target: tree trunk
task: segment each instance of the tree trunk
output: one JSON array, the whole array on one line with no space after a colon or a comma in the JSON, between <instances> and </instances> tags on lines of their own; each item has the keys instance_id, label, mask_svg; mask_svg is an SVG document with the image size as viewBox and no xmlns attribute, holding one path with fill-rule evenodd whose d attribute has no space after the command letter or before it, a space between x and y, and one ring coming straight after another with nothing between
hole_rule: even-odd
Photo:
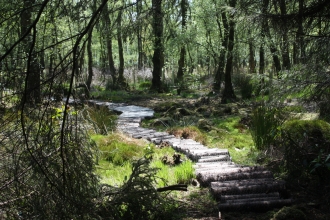
<instances>
[{"instance_id":1,"label":"tree trunk","mask_svg":"<svg viewBox=\"0 0 330 220\"><path fill-rule=\"evenodd\" d=\"M162 0L152 0L153 16L153 20L152 24L154 37L154 52L152 60L153 64L152 81L151 90L162 92L162 85L161 81L162 71L164 64L164 57L163 53L164 53L162 38L163 38L163 21L162 4Z\"/></svg>"},{"instance_id":2,"label":"tree trunk","mask_svg":"<svg viewBox=\"0 0 330 220\"><path fill-rule=\"evenodd\" d=\"M137 31L138 55L138 70L141 70L143 67L143 52L142 35L142 28L140 18L142 3L142 1L137 1L136 5L137 13L137 20L138 22L137 27Z\"/></svg>"},{"instance_id":3,"label":"tree trunk","mask_svg":"<svg viewBox=\"0 0 330 220\"><path fill-rule=\"evenodd\" d=\"M249 29L248 33L250 38L249 39L249 72L252 73L256 73L255 57L255 53L254 49L253 40L254 40L251 35L251 31Z\"/></svg>"},{"instance_id":4,"label":"tree trunk","mask_svg":"<svg viewBox=\"0 0 330 220\"><path fill-rule=\"evenodd\" d=\"M225 87L222 94L222 98L221 103L227 103L236 100L236 96L235 96L231 78L232 69L233 65L233 50L234 46L235 22L233 18L234 14L230 14L229 19L229 26L228 45L228 49L226 66L225 71ZM230 7L235 7L236 3L236 0L230 0L229 2Z\"/></svg>"},{"instance_id":5,"label":"tree trunk","mask_svg":"<svg viewBox=\"0 0 330 220\"><path fill-rule=\"evenodd\" d=\"M260 58L259 65L259 74L263 75L265 71L265 54L263 44L260 45L259 56L259 60Z\"/></svg>"},{"instance_id":6,"label":"tree trunk","mask_svg":"<svg viewBox=\"0 0 330 220\"><path fill-rule=\"evenodd\" d=\"M184 44L185 46L185 42L180 42L182 43L180 51L180 57L178 63L178 67L177 78L178 82L182 83L183 82L183 78L185 65L185 58L186 50ZM181 24L182 28L182 34L185 34L186 26L186 15L188 3L187 0L181 0L181 8L182 20Z\"/></svg>"},{"instance_id":7,"label":"tree trunk","mask_svg":"<svg viewBox=\"0 0 330 220\"><path fill-rule=\"evenodd\" d=\"M289 41L286 28L284 27L282 28L285 28L282 33L282 59L283 69L285 70L289 70L291 67L289 51ZM280 0L280 7L281 15L284 16L287 14L286 3L286 1L284 0Z\"/></svg>"},{"instance_id":8,"label":"tree trunk","mask_svg":"<svg viewBox=\"0 0 330 220\"><path fill-rule=\"evenodd\" d=\"M229 26L227 18L227 15L225 11L223 11L222 10L221 15L224 31L223 35L222 37L220 32L220 36L222 44L222 50L220 51L218 68L217 69L214 81L214 83L213 87L214 91L220 91L221 87L222 76L224 75L224 71L226 54L228 47L228 46ZM221 30L221 27L219 19L217 17L217 21L219 30Z\"/></svg>"},{"instance_id":9,"label":"tree trunk","mask_svg":"<svg viewBox=\"0 0 330 220\"><path fill-rule=\"evenodd\" d=\"M122 30L121 26L122 16L122 11L121 9L118 13L117 22L117 35L118 47L119 59L118 78L118 84L119 88L126 88L127 86L126 79L125 81L124 74L124 62L123 47Z\"/></svg>"},{"instance_id":10,"label":"tree trunk","mask_svg":"<svg viewBox=\"0 0 330 220\"><path fill-rule=\"evenodd\" d=\"M36 41L36 27L33 28L33 33L28 33L28 35L24 38L23 43L24 56L27 55L26 60L26 73L25 86L25 90L22 101L30 105L41 103L41 99L40 76L40 69L37 56L34 49ZM21 13L21 36L25 35L32 24L32 14L33 4L36 2L33 0L24 0L24 5L23 9Z\"/></svg>"},{"instance_id":11,"label":"tree trunk","mask_svg":"<svg viewBox=\"0 0 330 220\"><path fill-rule=\"evenodd\" d=\"M107 53L108 61L110 72L111 78L112 76L112 81L113 85L116 85L117 83L117 71L114 64L113 53L112 45L111 30L110 31L111 22L109 16L109 12L107 4L106 4L104 8L103 18L104 20L106 30L107 28L106 39Z\"/></svg>"},{"instance_id":12,"label":"tree trunk","mask_svg":"<svg viewBox=\"0 0 330 220\"><path fill-rule=\"evenodd\" d=\"M278 73L281 71L281 65L280 60L277 54L277 49L273 41L272 40L272 35L271 37L268 21L267 19L264 19L262 23L262 35L264 39L264 36L267 36L269 41L270 52L271 52L273 60L277 75L279 77ZM261 12L264 14L268 13L269 1L270 0L264 0L262 6Z\"/></svg>"},{"instance_id":13,"label":"tree trunk","mask_svg":"<svg viewBox=\"0 0 330 220\"><path fill-rule=\"evenodd\" d=\"M91 29L89 32L88 40L87 44L87 48L88 64L88 75L87 79L85 83L86 84L85 89L85 94L86 98L89 98L90 96L90 90L92 81L93 73L93 64L92 47L92 34L93 30Z\"/></svg>"}]
</instances>

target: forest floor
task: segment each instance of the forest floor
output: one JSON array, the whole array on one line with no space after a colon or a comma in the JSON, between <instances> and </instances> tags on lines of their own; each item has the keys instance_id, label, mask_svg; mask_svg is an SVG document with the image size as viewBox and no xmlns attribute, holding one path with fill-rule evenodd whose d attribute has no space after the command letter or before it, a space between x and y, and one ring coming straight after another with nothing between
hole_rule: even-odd
<instances>
[{"instance_id":1,"label":"forest floor","mask_svg":"<svg viewBox=\"0 0 330 220\"><path fill-rule=\"evenodd\" d=\"M329 198L324 196L324 190L329 195L330 190L329 186L322 186L311 181L302 183L293 181L288 183L287 187L294 201L293 207L303 212L308 217L305 219L325 220L330 219L330 209L327 204L329 204ZM211 197L208 189L189 186L188 192L180 192L176 193L175 197L180 198L182 208L183 216L190 216L183 219L188 220L198 219L208 220L219 219L219 214L216 203ZM134 98L125 100L126 104L135 105L157 109L169 102L178 104L180 107L189 109L196 108L201 105L207 105L211 108L218 108L220 98L215 96L206 101L200 98L183 98L179 96L173 95L159 97L159 96L154 97L150 95L136 96ZM269 220L273 218L274 214L281 209L274 209L272 210L261 210L257 212L241 211L226 213L221 213L222 217L221 219L232 220ZM244 102L235 105L236 110L235 114L250 112L252 110L253 104ZM309 111L302 116L306 119L312 119L317 118L317 113L313 112L316 108L312 105L307 107ZM289 103L289 105L294 105L295 103Z\"/></svg>"}]
</instances>

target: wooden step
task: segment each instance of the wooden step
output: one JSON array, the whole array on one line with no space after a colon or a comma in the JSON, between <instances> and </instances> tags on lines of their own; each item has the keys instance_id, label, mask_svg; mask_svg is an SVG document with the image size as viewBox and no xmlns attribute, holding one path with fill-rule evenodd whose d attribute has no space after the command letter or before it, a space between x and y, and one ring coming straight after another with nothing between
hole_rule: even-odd
<instances>
[{"instance_id":1,"label":"wooden step","mask_svg":"<svg viewBox=\"0 0 330 220\"><path fill-rule=\"evenodd\" d=\"M207 162L205 163L210 162L230 162L231 160L230 156L228 155L220 155L218 156L205 156L199 157L198 162Z\"/></svg>"},{"instance_id":2,"label":"wooden step","mask_svg":"<svg viewBox=\"0 0 330 220\"><path fill-rule=\"evenodd\" d=\"M201 186L205 187L209 186L211 182L224 181L230 180L247 179L266 178L273 178L273 176L272 172L268 171L257 171L247 172L243 172L231 171L233 172L229 172L221 174L214 174L210 173L202 175L201 173L198 173L196 178L199 182Z\"/></svg>"},{"instance_id":3,"label":"wooden step","mask_svg":"<svg viewBox=\"0 0 330 220\"><path fill-rule=\"evenodd\" d=\"M221 195L235 195L246 194L265 193L276 192L285 190L285 185L284 181L275 181L259 182L253 179L254 180L248 181L244 181L244 183L237 184L233 183L230 183L226 184L222 182L214 182L210 183L211 191L215 198L220 199L221 199Z\"/></svg>"},{"instance_id":4,"label":"wooden step","mask_svg":"<svg viewBox=\"0 0 330 220\"><path fill-rule=\"evenodd\" d=\"M280 197L280 196L279 192L270 192L268 193L263 193L253 194L249 194L231 195L221 195L220 200L221 203L229 202L233 202L246 199L247 200L251 199L252 200L258 200L260 197L261 199L268 198L272 198L279 199Z\"/></svg>"},{"instance_id":5,"label":"wooden step","mask_svg":"<svg viewBox=\"0 0 330 220\"><path fill-rule=\"evenodd\" d=\"M279 208L285 206L291 205L293 201L292 199L278 199L274 200L270 200L252 201L244 201L233 203L220 203L218 204L218 208L220 212L229 211L239 211L246 210L251 211L255 210L260 211L265 211L274 208Z\"/></svg>"}]
</instances>

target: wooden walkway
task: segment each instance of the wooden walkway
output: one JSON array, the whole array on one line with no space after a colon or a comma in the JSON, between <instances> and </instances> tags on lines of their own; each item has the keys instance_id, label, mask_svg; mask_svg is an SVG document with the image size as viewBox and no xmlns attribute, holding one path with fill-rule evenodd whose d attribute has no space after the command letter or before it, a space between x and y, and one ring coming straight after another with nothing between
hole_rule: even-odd
<instances>
[{"instance_id":1,"label":"wooden walkway","mask_svg":"<svg viewBox=\"0 0 330 220\"><path fill-rule=\"evenodd\" d=\"M292 199L284 197L286 196L285 182L273 179L273 174L268 170L261 166L243 166L233 163L227 149L210 148L190 139L181 139L169 134L165 132L158 132L154 130L140 127L140 123L144 118L153 117L153 112L151 109L137 106L127 106L105 102L89 101L95 105L107 106L114 111L121 112L117 122L117 129L126 134L137 139L143 138L158 145L164 142L177 151L184 154L197 164L194 165L196 177L202 187L209 187L212 194L218 201L218 208L220 213L226 211L253 210L259 211L291 205Z\"/></svg>"}]
</instances>

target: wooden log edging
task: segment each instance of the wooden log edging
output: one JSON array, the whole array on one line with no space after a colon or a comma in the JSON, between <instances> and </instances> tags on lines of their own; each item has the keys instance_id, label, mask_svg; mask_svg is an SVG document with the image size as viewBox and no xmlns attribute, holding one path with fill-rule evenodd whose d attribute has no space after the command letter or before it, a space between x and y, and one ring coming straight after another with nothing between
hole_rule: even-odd
<instances>
[{"instance_id":1,"label":"wooden log edging","mask_svg":"<svg viewBox=\"0 0 330 220\"><path fill-rule=\"evenodd\" d=\"M209 187L212 194L218 201L219 216L221 216L221 212L226 211L255 210L263 210L285 206L293 204L293 200L289 198L282 198L281 194L286 190L284 181L278 181L274 180L272 172L263 167L257 166L253 167L247 166L241 166L232 162L230 155L227 149L212 149L207 147L202 144L190 139L183 139L177 138L165 132L158 132L155 130L140 127L141 121L145 118L154 116L152 110L147 108L135 106L130 106L126 107L122 104L116 104L105 102L93 101L91 100L87 103L99 106L108 106L110 110L120 113L117 123L117 129L129 136L138 139L145 139L157 145L164 143L178 152L182 153L196 163L194 166L196 177L199 182L201 187Z\"/></svg>"}]
</instances>

